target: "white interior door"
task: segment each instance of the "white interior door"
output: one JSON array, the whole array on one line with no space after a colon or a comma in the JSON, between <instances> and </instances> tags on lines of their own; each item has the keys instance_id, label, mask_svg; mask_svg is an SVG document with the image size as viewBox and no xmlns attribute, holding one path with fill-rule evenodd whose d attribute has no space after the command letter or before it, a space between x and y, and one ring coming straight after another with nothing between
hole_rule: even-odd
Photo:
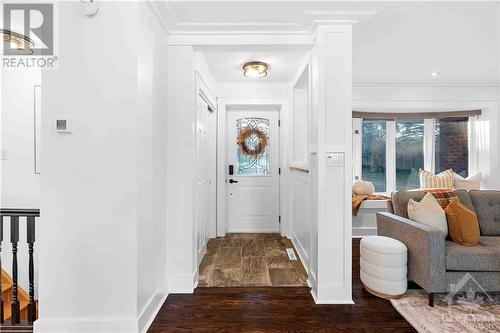
<instances>
[{"instance_id":1,"label":"white interior door","mask_svg":"<svg viewBox=\"0 0 500 333\"><path fill-rule=\"evenodd\" d=\"M279 157L279 132L278 125L279 111L247 111L235 110L227 112L226 165L226 184L228 232L279 232L279 168L280 164Z\"/></svg>"},{"instance_id":2,"label":"white interior door","mask_svg":"<svg viewBox=\"0 0 500 333\"><path fill-rule=\"evenodd\" d=\"M214 126L215 114L209 110L207 102L200 96L198 96L197 105L196 144L196 192L195 211L197 251L198 262L200 262L206 248L206 245L211 234L210 229L215 209L215 201L212 200L214 189L216 183L214 178L215 166L215 155L214 151L215 143L214 139L215 135L215 130Z\"/></svg>"}]
</instances>

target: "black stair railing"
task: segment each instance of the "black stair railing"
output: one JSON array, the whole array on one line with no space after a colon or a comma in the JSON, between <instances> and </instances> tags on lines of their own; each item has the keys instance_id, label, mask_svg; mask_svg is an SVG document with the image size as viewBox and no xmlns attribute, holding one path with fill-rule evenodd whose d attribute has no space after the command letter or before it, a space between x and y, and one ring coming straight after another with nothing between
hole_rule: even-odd
<instances>
[{"instance_id":1,"label":"black stair railing","mask_svg":"<svg viewBox=\"0 0 500 333\"><path fill-rule=\"evenodd\" d=\"M19 228L20 218L25 219L27 226L27 239L29 259L29 265L28 269L29 275L29 291L28 318L28 323L32 324L36 319L36 305L34 297L34 262L33 257L35 238L35 219L41 215L39 209L20 209L2 208L0 211L0 273L2 270L2 263L1 258L2 254L1 249L4 233L4 222L10 222L10 240L12 247L12 278L13 282L12 291L11 316L11 324L16 325L21 323L21 315L19 297L18 274L18 262L17 257L19 237ZM0 292L0 323L4 324L4 302L2 293ZM0 277L0 291L2 290L2 282Z\"/></svg>"}]
</instances>

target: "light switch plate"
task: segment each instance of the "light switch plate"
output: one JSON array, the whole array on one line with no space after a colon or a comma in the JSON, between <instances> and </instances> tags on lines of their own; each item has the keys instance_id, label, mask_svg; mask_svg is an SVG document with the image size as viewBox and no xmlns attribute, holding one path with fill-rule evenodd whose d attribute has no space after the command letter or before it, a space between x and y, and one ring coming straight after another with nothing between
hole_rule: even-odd
<instances>
[{"instance_id":1,"label":"light switch plate","mask_svg":"<svg viewBox=\"0 0 500 333\"><path fill-rule=\"evenodd\" d=\"M63 133L69 133L72 131L71 124L71 120L67 117L62 117L58 119L56 119L55 124L55 128L56 132Z\"/></svg>"},{"instance_id":2,"label":"light switch plate","mask_svg":"<svg viewBox=\"0 0 500 333\"><path fill-rule=\"evenodd\" d=\"M340 166L344 165L344 153L342 152L326 152L325 157L325 161L326 166Z\"/></svg>"}]
</instances>

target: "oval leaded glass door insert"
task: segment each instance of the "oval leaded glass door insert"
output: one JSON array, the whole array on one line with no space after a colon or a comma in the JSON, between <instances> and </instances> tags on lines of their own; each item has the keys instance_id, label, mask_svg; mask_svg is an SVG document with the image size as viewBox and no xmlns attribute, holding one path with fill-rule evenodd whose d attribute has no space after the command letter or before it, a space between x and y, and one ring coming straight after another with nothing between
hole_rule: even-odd
<instances>
[{"instance_id":1,"label":"oval leaded glass door insert","mask_svg":"<svg viewBox=\"0 0 500 333\"><path fill-rule=\"evenodd\" d=\"M250 176L266 175L270 175L269 140L270 124L269 119L259 118L243 118L236 121L238 137L237 138L237 152L238 166L237 171L238 175L252 175Z\"/></svg>"}]
</instances>

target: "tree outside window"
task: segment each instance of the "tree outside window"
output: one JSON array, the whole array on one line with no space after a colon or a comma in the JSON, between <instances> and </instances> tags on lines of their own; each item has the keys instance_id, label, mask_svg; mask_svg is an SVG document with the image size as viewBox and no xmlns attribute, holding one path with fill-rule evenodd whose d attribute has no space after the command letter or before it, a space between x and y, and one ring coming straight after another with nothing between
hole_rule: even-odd
<instances>
[{"instance_id":1,"label":"tree outside window","mask_svg":"<svg viewBox=\"0 0 500 333\"><path fill-rule=\"evenodd\" d=\"M363 120L362 135L362 176L363 180L373 182L376 192L386 192L386 121Z\"/></svg>"},{"instance_id":2,"label":"tree outside window","mask_svg":"<svg viewBox=\"0 0 500 333\"><path fill-rule=\"evenodd\" d=\"M423 120L400 120L396 121L396 189L398 190L419 188L419 169L424 169L424 153L423 149L424 145L424 121Z\"/></svg>"}]
</instances>

